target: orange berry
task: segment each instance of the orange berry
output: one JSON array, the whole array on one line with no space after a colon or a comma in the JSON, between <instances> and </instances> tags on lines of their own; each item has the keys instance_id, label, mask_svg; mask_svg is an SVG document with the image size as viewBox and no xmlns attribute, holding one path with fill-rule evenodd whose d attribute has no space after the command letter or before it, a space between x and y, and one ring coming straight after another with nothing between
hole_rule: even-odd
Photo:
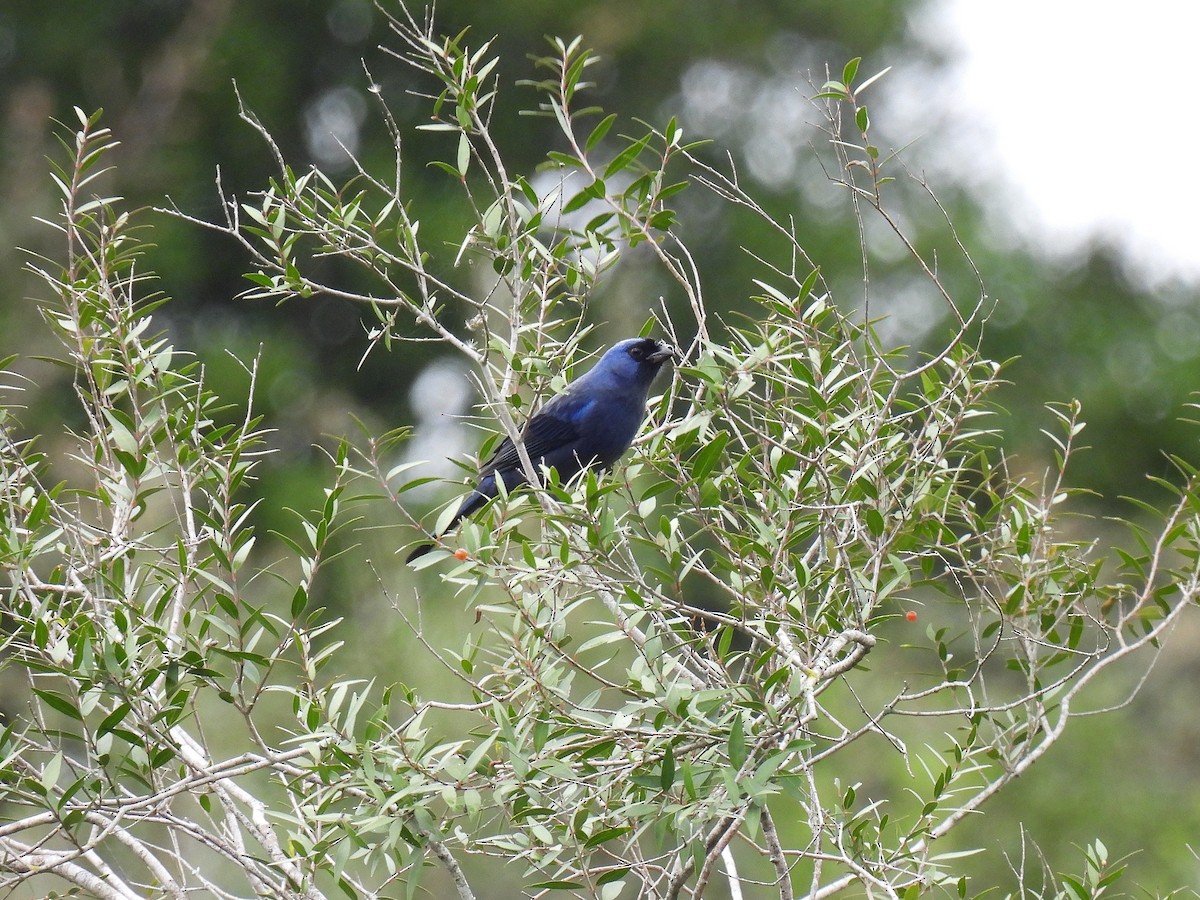
<instances>
[{"instance_id":1,"label":"orange berry","mask_svg":"<svg viewBox=\"0 0 1200 900\"><path fill-rule=\"evenodd\" d=\"M468 559L469 555L467 551L462 548L460 548L455 551L453 555L457 560L462 561Z\"/></svg>"},{"instance_id":2,"label":"orange berry","mask_svg":"<svg viewBox=\"0 0 1200 900\"><path fill-rule=\"evenodd\" d=\"M918 616L917 612L913 610L909 610L905 616L909 622L913 622L917 621Z\"/></svg>"}]
</instances>

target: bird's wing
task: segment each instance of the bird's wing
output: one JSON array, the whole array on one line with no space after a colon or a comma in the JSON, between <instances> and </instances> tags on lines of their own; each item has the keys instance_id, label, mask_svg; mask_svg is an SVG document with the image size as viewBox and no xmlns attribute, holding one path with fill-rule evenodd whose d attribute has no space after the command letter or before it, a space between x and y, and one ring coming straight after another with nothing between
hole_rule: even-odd
<instances>
[{"instance_id":1,"label":"bird's wing","mask_svg":"<svg viewBox=\"0 0 1200 900\"><path fill-rule=\"evenodd\" d=\"M579 413L564 404L551 402L534 416L528 423L523 440L529 456L536 466L538 460L577 440L579 436L579 430L573 417ZM493 455L480 469L480 476L486 476L493 473L519 469L521 464L515 445L507 436L497 448Z\"/></svg>"}]
</instances>

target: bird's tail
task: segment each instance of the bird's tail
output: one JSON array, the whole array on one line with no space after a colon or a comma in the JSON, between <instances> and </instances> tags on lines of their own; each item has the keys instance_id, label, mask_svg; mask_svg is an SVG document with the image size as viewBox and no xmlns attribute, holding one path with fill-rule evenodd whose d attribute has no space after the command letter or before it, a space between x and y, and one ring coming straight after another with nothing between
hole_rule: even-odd
<instances>
[{"instance_id":1,"label":"bird's tail","mask_svg":"<svg viewBox=\"0 0 1200 900\"><path fill-rule=\"evenodd\" d=\"M434 540L419 545L410 552L405 561L408 564L428 553L436 547L436 542L448 533L455 529L462 519L471 514L486 503L491 497L475 489L466 499L443 531L429 536Z\"/></svg>"},{"instance_id":2,"label":"bird's tail","mask_svg":"<svg viewBox=\"0 0 1200 900\"><path fill-rule=\"evenodd\" d=\"M415 560L423 556L435 548L436 544L433 542L427 542L416 546L408 555L405 560L406 564L410 564Z\"/></svg>"},{"instance_id":3,"label":"bird's tail","mask_svg":"<svg viewBox=\"0 0 1200 900\"><path fill-rule=\"evenodd\" d=\"M438 533L429 535L432 540L428 542L421 543L410 552L404 561L408 564L430 552L437 546L437 542L457 525L462 517L460 513L454 517L444 530Z\"/></svg>"}]
</instances>

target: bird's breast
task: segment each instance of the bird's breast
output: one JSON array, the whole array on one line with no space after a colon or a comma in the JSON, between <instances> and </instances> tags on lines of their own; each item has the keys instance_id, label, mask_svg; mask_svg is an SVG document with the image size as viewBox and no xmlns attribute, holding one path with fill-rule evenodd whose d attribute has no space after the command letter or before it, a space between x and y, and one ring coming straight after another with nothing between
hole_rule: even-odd
<instances>
[{"instance_id":1,"label":"bird's breast","mask_svg":"<svg viewBox=\"0 0 1200 900\"><path fill-rule=\"evenodd\" d=\"M579 429L579 448L588 452L605 466L611 466L630 446L644 415L644 405L639 406L623 402L597 402L592 404L586 416L581 419Z\"/></svg>"}]
</instances>

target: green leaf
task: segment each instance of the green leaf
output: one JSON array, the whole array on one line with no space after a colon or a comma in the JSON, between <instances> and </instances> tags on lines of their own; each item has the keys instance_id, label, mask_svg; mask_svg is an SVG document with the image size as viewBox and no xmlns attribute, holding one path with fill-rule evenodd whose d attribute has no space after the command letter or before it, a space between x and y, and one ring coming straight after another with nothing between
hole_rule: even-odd
<instances>
[{"instance_id":1,"label":"green leaf","mask_svg":"<svg viewBox=\"0 0 1200 900\"><path fill-rule=\"evenodd\" d=\"M728 626L722 626L718 637L717 646L717 657L723 660L727 659L732 645L734 634L734 629Z\"/></svg>"},{"instance_id":2,"label":"green leaf","mask_svg":"<svg viewBox=\"0 0 1200 900\"><path fill-rule=\"evenodd\" d=\"M439 169L456 178L460 178L460 173L452 166L440 160L434 160L427 164L430 166Z\"/></svg>"},{"instance_id":3,"label":"green leaf","mask_svg":"<svg viewBox=\"0 0 1200 900\"><path fill-rule=\"evenodd\" d=\"M308 603L308 594L304 586L302 585L297 587L292 599L290 611L291 617L297 619Z\"/></svg>"},{"instance_id":4,"label":"green leaf","mask_svg":"<svg viewBox=\"0 0 1200 900\"><path fill-rule=\"evenodd\" d=\"M632 143L616 156L605 169L604 178L609 178L629 167L640 155L644 151L652 136L648 134L639 140Z\"/></svg>"},{"instance_id":5,"label":"green leaf","mask_svg":"<svg viewBox=\"0 0 1200 900\"><path fill-rule=\"evenodd\" d=\"M1062 875L1065 892L1079 900L1089 900L1093 894L1077 879L1070 876Z\"/></svg>"},{"instance_id":6,"label":"green leaf","mask_svg":"<svg viewBox=\"0 0 1200 900\"><path fill-rule=\"evenodd\" d=\"M26 518L25 527L31 531L37 528L41 523L47 514L49 507L49 498L47 494L43 493L39 493Z\"/></svg>"},{"instance_id":7,"label":"green leaf","mask_svg":"<svg viewBox=\"0 0 1200 900\"><path fill-rule=\"evenodd\" d=\"M605 196L606 188L604 181L597 178L591 185L575 194L564 206L562 210L564 214L573 212L581 208L594 199Z\"/></svg>"},{"instance_id":8,"label":"green leaf","mask_svg":"<svg viewBox=\"0 0 1200 900\"><path fill-rule=\"evenodd\" d=\"M124 719L130 710L129 704L123 702L116 707L110 714L103 719L97 728L97 736L99 737L104 735L116 728Z\"/></svg>"},{"instance_id":9,"label":"green leaf","mask_svg":"<svg viewBox=\"0 0 1200 900\"><path fill-rule=\"evenodd\" d=\"M33 693L47 705L58 712L77 721L82 721L83 718L77 706L65 697L50 691L39 689L34 689Z\"/></svg>"},{"instance_id":10,"label":"green leaf","mask_svg":"<svg viewBox=\"0 0 1200 900\"><path fill-rule=\"evenodd\" d=\"M457 172L460 176L465 178L470 164L471 152L470 142L465 132L460 134L457 155Z\"/></svg>"},{"instance_id":11,"label":"green leaf","mask_svg":"<svg viewBox=\"0 0 1200 900\"><path fill-rule=\"evenodd\" d=\"M856 57L847 62L844 67L842 75L842 82L846 85L852 84L861 62L861 57Z\"/></svg>"},{"instance_id":12,"label":"green leaf","mask_svg":"<svg viewBox=\"0 0 1200 900\"><path fill-rule=\"evenodd\" d=\"M617 118L615 113L607 116L593 129L585 144L585 150L590 151L604 138Z\"/></svg>"},{"instance_id":13,"label":"green leaf","mask_svg":"<svg viewBox=\"0 0 1200 900\"><path fill-rule=\"evenodd\" d=\"M629 826L615 827L602 830L590 836L584 843L585 848L589 849L597 847L608 841L622 836L633 829Z\"/></svg>"},{"instance_id":14,"label":"green leaf","mask_svg":"<svg viewBox=\"0 0 1200 900\"><path fill-rule=\"evenodd\" d=\"M550 159L566 167L579 168L585 168L583 162L576 157L557 151L548 151L546 155Z\"/></svg>"},{"instance_id":15,"label":"green leaf","mask_svg":"<svg viewBox=\"0 0 1200 900\"><path fill-rule=\"evenodd\" d=\"M745 726L743 716L739 713L733 720L728 741L728 752L731 765L736 769L740 769L747 759L747 750L744 730Z\"/></svg>"},{"instance_id":16,"label":"green leaf","mask_svg":"<svg viewBox=\"0 0 1200 900\"><path fill-rule=\"evenodd\" d=\"M684 790L689 800L694 801L698 798L694 777L691 765L685 757L682 769Z\"/></svg>"},{"instance_id":17,"label":"green leaf","mask_svg":"<svg viewBox=\"0 0 1200 900\"><path fill-rule=\"evenodd\" d=\"M869 130L869 118L867 108L865 105L857 108L855 116L859 130L864 133Z\"/></svg>"},{"instance_id":18,"label":"green leaf","mask_svg":"<svg viewBox=\"0 0 1200 900\"><path fill-rule=\"evenodd\" d=\"M813 292L820 275L820 267L813 270L805 279L800 288L798 295L800 302L806 301L809 296Z\"/></svg>"},{"instance_id":19,"label":"green leaf","mask_svg":"<svg viewBox=\"0 0 1200 900\"><path fill-rule=\"evenodd\" d=\"M597 880L597 884L602 886L624 878L631 870L631 866L622 866L604 873Z\"/></svg>"},{"instance_id":20,"label":"green leaf","mask_svg":"<svg viewBox=\"0 0 1200 900\"><path fill-rule=\"evenodd\" d=\"M46 764L40 776L39 780L43 788L46 792L50 792L56 785L61 771L63 760L63 756L61 752L56 752Z\"/></svg>"},{"instance_id":21,"label":"green leaf","mask_svg":"<svg viewBox=\"0 0 1200 900\"><path fill-rule=\"evenodd\" d=\"M693 478L698 482L706 479L711 473L729 440L729 435L725 432L717 432L710 441L697 452L690 462L690 466Z\"/></svg>"}]
</instances>

